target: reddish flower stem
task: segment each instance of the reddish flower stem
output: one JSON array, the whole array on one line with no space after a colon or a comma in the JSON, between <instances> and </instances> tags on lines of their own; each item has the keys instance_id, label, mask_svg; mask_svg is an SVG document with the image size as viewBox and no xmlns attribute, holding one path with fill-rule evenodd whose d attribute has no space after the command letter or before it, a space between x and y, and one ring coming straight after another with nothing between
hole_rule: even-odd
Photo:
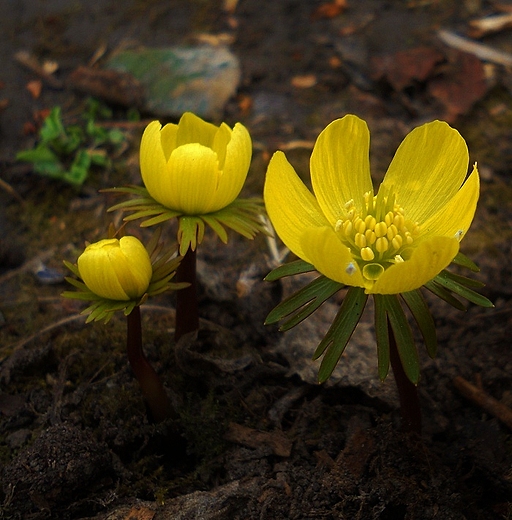
<instances>
[{"instance_id":1,"label":"reddish flower stem","mask_svg":"<svg viewBox=\"0 0 512 520\"><path fill-rule=\"evenodd\" d=\"M198 299L197 294L196 259L196 251L189 248L178 266L176 273L176 282L187 282L191 285L176 292L176 314L175 337L176 342L185 334L199 329Z\"/></svg>"},{"instance_id":2,"label":"reddish flower stem","mask_svg":"<svg viewBox=\"0 0 512 520\"><path fill-rule=\"evenodd\" d=\"M398 392L402 419L402 429L406 432L421 435L421 425L422 421L420 404L417 386L409 380L403 368L399 355L394 334L390 323L388 321L390 358L392 368Z\"/></svg>"},{"instance_id":3,"label":"reddish flower stem","mask_svg":"<svg viewBox=\"0 0 512 520\"><path fill-rule=\"evenodd\" d=\"M176 415L173 409L170 401L159 377L153 368L149 363L142 349L142 337L140 307L136 306L133 310L127 317L127 352L130 365L140 385L142 393L149 408L151 415L151 419L155 422L160 422Z\"/></svg>"}]
</instances>

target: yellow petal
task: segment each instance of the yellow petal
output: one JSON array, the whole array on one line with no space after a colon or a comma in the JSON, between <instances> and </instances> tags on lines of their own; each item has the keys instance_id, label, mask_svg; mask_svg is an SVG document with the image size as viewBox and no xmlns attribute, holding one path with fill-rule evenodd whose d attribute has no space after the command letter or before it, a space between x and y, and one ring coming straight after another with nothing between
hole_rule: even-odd
<instances>
[{"instance_id":1,"label":"yellow petal","mask_svg":"<svg viewBox=\"0 0 512 520\"><path fill-rule=\"evenodd\" d=\"M146 128L141 139L140 154L140 161L141 175L145 186L152 197L163 205L166 205L166 197L162 197L163 188L168 185L168 181L169 175L167 171L167 163L162 146L161 137L161 124L157 121L152 121Z\"/></svg>"},{"instance_id":2,"label":"yellow petal","mask_svg":"<svg viewBox=\"0 0 512 520\"><path fill-rule=\"evenodd\" d=\"M141 297L146 291L152 278L153 272L151 260L147 251L143 244L135 237L130 236L124 236L119 241L120 249L124 256L124 263L120 259L113 265L120 283L126 293L131 299Z\"/></svg>"},{"instance_id":3,"label":"yellow petal","mask_svg":"<svg viewBox=\"0 0 512 520\"><path fill-rule=\"evenodd\" d=\"M274 154L269 163L264 186L264 197L266 209L270 219L278 235L287 247L296 255L304 260L310 262L302 249L300 237L307 228L325 226L329 224L322 213L316 200L297 175L294 169L288 161L283 152L278 151Z\"/></svg>"},{"instance_id":4,"label":"yellow petal","mask_svg":"<svg viewBox=\"0 0 512 520\"><path fill-rule=\"evenodd\" d=\"M231 131L227 125L222 124L214 139L213 148L217 153L219 158L219 167L222 171L214 198L213 209L210 211L215 211L224 207L231 203L239 194L245 182L250 165L252 156L252 144L250 135L246 128L238 122ZM227 139L228 135L227 130L229 130L230 138Z\"/></svg>"},{"instance_id":5,"label":"yellow petal","mask_svg":"<svg viewBox=\"0 0 512 520\"><path fill-rule=\"evenodd\" d=\"M198 215L208 213L212 211L215 193L217 189L220 175L217 165L217 155L212 149L197 143L190 143L178 147L172 152L168 164L168 184L161 186L162 191L161 195L167 207L177 210L189 215Z\"/></svg>"},{"instance_id":6,"label":"yellow petal","mask_svg":"<svg viewBox=\"0 0 512 520\"><path fill-rule=\"evenodd\" d=\"M460 241L466 233L470 226L475 213L480 190L479 174L475 164L473 171L461 188L452 199L421 226L421 232L422 236L429 236L433 235L455 237Z\"/></svg>"},{"instance_id":7,"label":"yellow petal","mask_svg":"<svg viewBox=\"0 0 512 520\"><path fill-rule=\"evenodd\" d=\"M406 218L421 224L447 203L459 189L467 175L469 155L465 141L457 131L444 122L435 121L416 128L406 136L396 153L382 183L392 189L397 196L397 201L406 211Z\"/></svg>"},{"instance_id":8,"label":"yellow petal","mask_svg":"<svg viewBox=\"0 0 512 520\"><path fill-rule=\"evenodd\" d=\"M230 127L223 122L217 130L212 143L211 147L217 154L219 162L219 169L223 169L226 157L227 147L230 142L232 138L232 131Z\"/></svg>"},{"instance_id":9,"label":"yellow petal","mask_svg":"<svg viewBox=\"0 0 512 520\"><path fill-rule=\"evenodd\" d=\"M324 227L310 228L305 230L301 237L301 242L302 248L310 263L312 263L319 272L332 280L351 286L364 287L365 283L358 265L354 260L348 247L341 242L334 231L329 225Z\"/></svg>"},{"instance_id":10,"label":"yellow petal","mask_svg":"<svg viewBox=\"0 0 512 520\"><path fill-rule=\"evenodd\" d=\"M324 214L332 225L345 214L345 203L353 199L357 208L361 209L364 194L372 189L369 161L369 131L365 122L354 115L348 115L340 119L336 120L329 124L320 134L315 144L310 161L311 175L313 191Z\"/></svg>"},{"instance_id":11,"label":"yellow petal","mask_svg":"<svg viewBox=\"0 0 512 520\"><path fill-rule=\"evenodd\" d=\"M459 248L459 243L457 239L448 237L436 236L425 240L418 245L413 251L411 257L406 261L397 263L389 267L379 278L371 288L368 288L366 292L380 294L396 294L411 291L420 287L431 280L445 268L449 265L458 252Z\"/></svg>"},{"instance_id":12,"label":"yellow petal","mask_svg":"<svg viewBox=\"0 0 512 520\"><path fill-rule=\"evenodd\" d=\"M88 288L94 293L101 297L109 299L126 301L130 299L120 283L113 263L109 257L109 252L111 253L113 249L119 250L118 239L106 239L89 245L78 259L77 263L80 276Z\"/></svg>"},{"instance_id":13,"label":"yellow petal","mask_svg":"<svg viewBox=\"0 0 512 520\"><path fill-rule=\"evenodd\" d=\"M164 126L161 130L160 138L162 147L166 161L169 159L170 155L177 145L177 139L178 125L170 123Z\"/></svg>"},{"instance_id":14,"label":"yellow petal","mask_svg":"<svg viewBox=\"0 0 512 520\"><path fill-rule=\"evenodd\" d=\"M187 112L182 115L178 124L178 128L176 145L179 146L190 143L198 143L211 148L217 130L217 126L205 121L191 112Z\"/></svg>"}]
</instances>

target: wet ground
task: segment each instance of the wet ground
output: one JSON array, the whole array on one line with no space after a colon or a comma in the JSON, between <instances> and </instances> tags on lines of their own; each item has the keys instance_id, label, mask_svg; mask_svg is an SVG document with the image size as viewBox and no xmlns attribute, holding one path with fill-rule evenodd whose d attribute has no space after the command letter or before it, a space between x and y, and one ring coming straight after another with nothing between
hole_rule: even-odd
<instances>
[{"instance_id":1,"label":"wet ground","mask_svg":"<svg viewBox=\"0 0 512 520\"><path fill-rule=\"evenodd\" d=\"M509 412L512 404L510 340L511 308L511 238L512 80L508 69L441 43L440 28L465 35L472 20L507 9L507 2L453 1L393 1L328 2L240 0L231 13L219 1L138 1L44 2L1 0L0 45L2 64L0 75L0 447L1 478L0 518L275 519L506 519L512 516L512 447L510 427L478 402L462 396L454 382L458 376L474 384L481 395L493 397ZM305 179L312 143L320 131L335 118L352 112L367 120L372 134L372 166L375 179L380 180L399 142L412 127L435 118L448 119L467 139L472 161L478 161L482 174L482 193L474 223L463 243L463 251L481 266L482 292L497 305L492 311L471 306L465 314L431 301L440 341L439 356L432 361L422 352L420 395L425 419L422 439L402 435L392 376L383 385L377 381L371 315L364 317L334 379L322 388L313 383L316 367L309 358L339 303L332 301L298 330L283 334L261 324L266 315L290 286L260 282L269 269L270 250L262 236L251 242L232 236L226 247L208 235L199 253L202 325L197 341L176 346L172 339L174 319L172 294L159 297L143 310L145 350L177 404L178 421L151 425L124 354L124 320L84 326L79 305L59 298L66 284L44 285L40 266L62 272L61 259L74 261L85 243L104 237L109 223L121 217L105 213L114 200L98 189L139 181L137 147L144 122L155 116L141 112L142 123L128 122L129 107L115 106L105 125L126 131L127 146L116 153L112 168L94 170L81 190L34 174L28 164L15 162L16 152L34 145L42 112L59 104L65 121L74 121L86 108L85 95L70 88L67 79L80 64L100 67L109 54L120 47L159 46L204 41L206 34L227 42L241 63L241 78L237 94L226 103L223 120L244 122L254 139L253 161L244 195L260 196L267 162L275 149L283 149ZM47 60L59 64L52 81L13 57L25 49L42 64ZM504 30L480 40L493 49L512 53L512 32ZM33 80L42 80L40 94L25 88ZM146 239L147 233L132 225L130 231Z\"/></svg>"}]
</instances>

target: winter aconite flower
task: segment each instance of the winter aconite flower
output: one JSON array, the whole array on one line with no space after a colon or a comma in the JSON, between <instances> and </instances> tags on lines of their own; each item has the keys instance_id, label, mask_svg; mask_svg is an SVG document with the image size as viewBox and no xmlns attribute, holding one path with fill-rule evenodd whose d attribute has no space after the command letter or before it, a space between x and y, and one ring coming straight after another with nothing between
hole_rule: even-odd
<instances>
[{"instance_id":1,"label":"winter aconite flower","mask_svg":"<svg viewBox=\"0 0 512 520\"><path fill-rule=\"evenodd\" d=\"M158 121L154 121L147 126L142 137L140 149L140 163L142 179L150 195L162 205L186 215L196 215L212 213L229 205L239 194L244 184L251 160L252 148L250 135L244 126L238 122L232 130L225 122L218 127L201 119L192 113L185 113L177 124L169 124L162 126Z\"/></svg>"},{"instance_id":2,"label":"winter aconite flower","mask_svg":"<svg viewBox=\"0 0 512 520\"><path fill-rule=\"evenodd\" d=\"M457 131L444 122L434 121L413 130L402 142L376 194L373 190L369 165L369 133L366 123L355 116L349 115L328 125L317 139L310 161L313 195L302 182L282 152L276 152L268 167L264 195L267 211L277 233L290 250L330 279L346 285L364 288L366 293L395 294L415 290L431 280L450 264L459 251L459 243L466 233L473 219L479 194L479 178L476 165L467 179L468 151L464 140Z\"/></svg>"},{"instance_id":3,"label":"winter aconite flower","mask_svg":"<svg viewBox=\"0 0 512 520\"><path fill-rule=\"evenodd\" d=\"M252 156L252 142L247 129L237 122L232 129L224 122L218 127L187 111L176 124L170 123L163 126L157 121L150 122L143 133L140 149L140 162L141 174L145 187L115 188L109 191L131 194L139 197L113 206L110 211L117 209L135 211L124 220L145 219L142 226L151 226L173 218L178 218L178 239L181 255L185 255L189 248L195 250L198 243L202 241L206 225L210 226L223 242L227 242L226 226L248 238L253 238L256 233L264 229L259 217L263 210L261 200L237 198L245 183Z\"/></svg>"},{"instance_id":4,"label":"winter aconite flower","mask_svg":"<svg viewBox=\"0 0 512 520\"><path fill-rule=\"evenodd\" d=\"M144 245L136 238L132 236L125 236L120 239L115 238L107 239L88 245L84 251L79 257L77 263L80 276L88 288L94 293L104 298L124 301L139 298L147 291L153 272L150 257Z\"/></svg>"},{"instance_id":5,"label":"winter aconite flower","mask_svg":"<svg viewBox=\"0 0 512 520\"><path fill-rule=\"evenodd\" d=\"M109 321L116 310L122 310L127 317L134 309L146 301L147 297L159 294L169 289L182 289L189 284L171 282L179 266L182 257L175 257L176 247L165 250L159 244L160 233L155 233L146 248L135 236L114 237L118 232L111 228L108 238L87 245L75 264L65 261L66 267L77 277L65 279L79 290L63 292L65 297L92 302L82 313L89 314L87 321Z\"/></svg>"},{"instance_id":6,"label":"winter aconite flower","mask_svg":"<svg viewBox=\"0 0 512 520\"><path fill-rule=\"evenodd\" d=\"M386 379L391 361L401 397L412 392L420 376L420 364L405 306L414 318L431 357L436 356L437 344L434 321L420 289L424 287L458 309L465 309L458 296L485 307L492 307L491 301L472 290L484 284L445 269L453 262L476 272L479 268L459 252L459 244L473 220L479 195L479 177L476 165L467 177L469 156L465 141L457 131L444 122L436 121L420 126L408 134L398 149L379 188L374 193L369 164L369 132L365 122L351 114L329 124L317 138L310 161L312 192L302 182L282 152L275 152L268 167L264 190L266 208L275 230L285 245L301 259L278 267L265 278L271 280L317 270L321 275L279 304L267 317L266 324L282 322L280 330L288 330L309 316L340 289L348 287L343 301L331 326L313 354L314 359L323 356L318 377L320 382L325 381L336 367L365 308L369 295L373 296L379 378ZM404 379L410 387L405 392Z\"/></svg>"},{"instance_id":7,"label":"winter aconite flower","mask_svg":"<svg viewBox=\"0 0 512 520\"><path fill-rule=\"evenodd\" d=\"M64 262L76 278L66 278L78 291L65 291L62 296L92 303L81 314L88 314L86 322L101 321L108 323L116 311L123 311L127 321L127 350L128 360L139 383L149 410L149 419L159 422L174 416L175 410L158 375L147 359L143 350L140 306L146 301L147 297L159 294L169 289L182 289L189 284L169 282L176 274L181 258L174 256L175 248L163 252L159 244L160 233L155 233L146 248L135 236L125 236L114 238L123 231L116 231L112 226L109 230L109 238L88 245L78 259L76 264Z\"/></svg>"}]
</instances>

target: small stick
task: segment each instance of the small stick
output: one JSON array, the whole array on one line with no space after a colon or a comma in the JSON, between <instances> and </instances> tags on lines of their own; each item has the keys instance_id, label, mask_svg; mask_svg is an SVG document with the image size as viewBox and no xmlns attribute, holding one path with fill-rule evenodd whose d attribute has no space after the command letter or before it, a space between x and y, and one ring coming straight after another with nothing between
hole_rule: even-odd
<instances>
[{"instance_id":1,"label":"small stick","mask_svg":"<svg viewBox=\"0 0 512 520\"><path fill-rule=\"evenodd\" d=\"M454 48L467 53L473 54L481 60L505 66L512 66L512 54L492 48L488 46L460 36L448 30L439 30L437 34L440 40L447 45Z\"/></svg>"},{"instance_id":2,"label":"small stick","mask_svg":"<svg viewBox=\"0 0 512 520\"><path fill-rule=\"evenodd\" d=\"M512 430L512 410L508 407L490 396L485 392L469 382L460 376L454 378L453 382L456 388L462 395L475 404L476 404L494 416Z\"/></svg>"}]
</instances>

